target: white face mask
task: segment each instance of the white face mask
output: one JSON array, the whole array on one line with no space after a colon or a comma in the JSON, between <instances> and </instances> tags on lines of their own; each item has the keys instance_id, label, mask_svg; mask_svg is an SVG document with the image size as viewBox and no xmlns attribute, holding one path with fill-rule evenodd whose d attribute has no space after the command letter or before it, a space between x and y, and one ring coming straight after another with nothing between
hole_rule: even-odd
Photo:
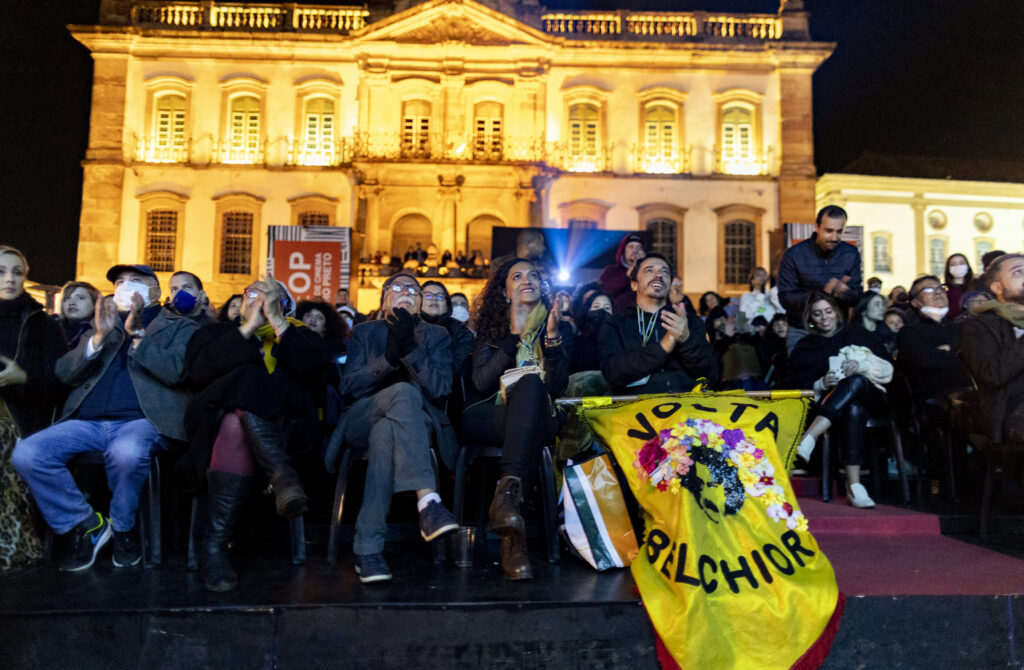
<instances>
[{"instance_id":1,"label":"white face mask","mask_svg":"<svg viewBox=\"0 0 1024 670\"><path fill-rule=\"evenodd\" d=\"M468 321L469 317L469 313L467 308L461 305L457 305L452 308L451 316L455 319L459 321L464 323Z\"/></svg>"},{"instance_id":2,"label":"white face mask","mask_svg":"<svg viewBox=\"0 0 1024 670\"><path fill-rule=\"evenodd\" d=\"M950 266L949 271L952 276L958 278L962 278L966 276L969 269L967 265L957 265L955 266Z\"/></svg>"},{"instance_id":3,"label":"white face mask","mask_svg":"<svg viewBox=\"0 0 1024 670\"><path fill-rule=\"evenodd\" d=\"M881 287L879 286L872 286L867 289L878 294L882 293L881 292Z\"/></svg>"},{"instance_id":4,"label":"white face mask","mask_svg":"<svg viewBox=\"0 0 1024 670\"><path fill-rule=\"evenodd\" d=\"M119 310L124 311L131 309L131 298L134 293L138 293L142 298L144 305L148 304L150 287L140 282L130 281L126 281L115 288L114 297L115 304Z\"/></svg>"},{"instance_id":5,"label":"white face mask","mask_svg":"<svg viewBox=\"0 0 1024 670\"><path fill-rule=\"evenodd\" d=\"M940 308L928 306L923 306L920 310L923 314L941 321L945 317L948 312L948 307L944 307Z\"/></svg>"}]
</instances>

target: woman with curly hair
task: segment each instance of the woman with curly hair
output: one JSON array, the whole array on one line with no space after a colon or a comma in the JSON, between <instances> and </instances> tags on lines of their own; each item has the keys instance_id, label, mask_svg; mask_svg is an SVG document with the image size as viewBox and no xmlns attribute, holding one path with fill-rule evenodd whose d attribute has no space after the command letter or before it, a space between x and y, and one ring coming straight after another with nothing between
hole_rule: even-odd
<instances>
[{"instance_id":1,"label":"woman with curly hair","mask_svg":"<svg viewBox=\"0 0 1024 670\"><path fill-rule=\"evenodd\" d=\"M467 393L467 405L462 418L462 436L472 442L502 446L500 477L489 511L491 529L502 536L501 562L505 577L513 580L533 578L532 568L525 547L525 524L521 509L524 493L531 491L543 446L553 440L561 424L561 418L552 401L563 393L568 381L569 357L566 344L571 335L571 327L562 321L558 304L549 309L550 296L544 295L539 269L529 260L515 258L505 262L491 275L481 295L477 322L478 332L473 358L471 380ZM501 383L506 371L525 366L538 366L544 373L525 373L512 385Z\"/></svg>"},{"instance_id":2,"label":"woman with curly hair","mask_svg":"<svg viewBox=\"0 0 1024 670\"><path fill-rule=\"evenodd\" d=\"M56 318L63 331L68 342L68 348L73 349L77 346L79 339L83 333L91 327L93 320L95 304L103 298L100 291L90 283L79 281L72 281L67 283L62 287L59 302L59 313Z\"/></svg>"},{"instance_id":3,"label":"woman with curly hair","mask_svg":"<svg viewBox=\"0 0 1024 670\"><path fill-rule=\"evenodd\" d=\"M240 326L240 315L243 298L241 294L232 294L221 306L218 311L218 322L230 322Z\"/></svg>"}]
</instances>

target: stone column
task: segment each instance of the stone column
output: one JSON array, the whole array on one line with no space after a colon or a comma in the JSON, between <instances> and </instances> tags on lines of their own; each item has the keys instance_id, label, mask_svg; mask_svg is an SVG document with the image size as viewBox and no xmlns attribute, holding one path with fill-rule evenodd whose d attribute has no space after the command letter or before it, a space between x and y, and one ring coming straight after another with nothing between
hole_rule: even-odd
<instances>
[{"instance_id":1,"label":"stone column","mask_svg":"<svg viewBox=\"0 0 1024 670\"><path fill-rule=\"evenodd\" d=\"M121 234L121 217L124 177L124 120L128 58L127 54L94 53L94 80L91 111L89 144L83 164L83 187L76 278L102 286L106 284L105 275L107 269L121 260L142 262L132 254L122 257L119 246Z\"/></svg>"},{"instance_id":2,"label":"stone column","mask_svg":"<svg viewBox=\"0 0 1024 670\"><path fill-rule=\"evenodd\" d=\"M924 274L928 272L929 262L929 251L926 245L926 228L925 213L927 206L923 193L915 193L911 204L914 214L915 265L915 271L916 275Z\"/></svg>"},{"instance_id":3,"label":"stone column","mask_svg":"<svg viewBox=\"0 0 1024 670\"><path fill-rule=\"evenodd\" d=\"M815 195L816 173L814 162L812 116L812 82L813 68L795 68L779 70L780 102L780 127L778 193L779 226L769 234L770 256L773 263L782 255L784 245L782 223L813 222L815 215Z\"/></svg>"}]
</instances>

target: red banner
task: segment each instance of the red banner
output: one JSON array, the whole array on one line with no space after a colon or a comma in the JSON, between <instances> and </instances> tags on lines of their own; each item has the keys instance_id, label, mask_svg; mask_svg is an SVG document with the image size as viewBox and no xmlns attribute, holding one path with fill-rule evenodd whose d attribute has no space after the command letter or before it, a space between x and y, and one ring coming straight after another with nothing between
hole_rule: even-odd
<instances>
[{"instance_id":1,"label":"red banner","mask_svg":"<svg viewBox=\"0 0 1024 670\"><path fill-rule=\"evenodd\" d=\"M340 287L342 271L342 244L338 242L276 240L273 247L273 270L275 279L284 283L296 301L319 298L333 305L336 290Z\"/></svg>"}]
</instances>

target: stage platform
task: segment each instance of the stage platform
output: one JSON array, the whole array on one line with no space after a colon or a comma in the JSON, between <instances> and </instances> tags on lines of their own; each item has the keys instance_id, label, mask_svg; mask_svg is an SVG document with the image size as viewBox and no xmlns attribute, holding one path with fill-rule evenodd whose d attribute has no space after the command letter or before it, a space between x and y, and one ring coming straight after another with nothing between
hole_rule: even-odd
<instances>
[{"instance_id":1,"label":"stage platform","mask_svg":"<svg viewBox=\"0 0 1024 670\"><path fill-rule=\"evenodd\" d=\"M143 668L147 670L215 668L656 668L653 636L628 569L598 573L565 553L557 566L545 563L539 538L531 538L536 580L514 584L501 579L495 538L479 549L472 569L433 564L428 546L421 542L397 542L385 552L396 578L389 583L362 586L353 572L349 546L336 567L324 561L325 528L309 528L309 559L304 566L292 566L286 555L245 554L238 559L242 587L228 595L207 593L180 555L171 554L160 569L113 569L106 551L88 573L64 574L51 567L36 568L0 578L0 658L9 668ZM848 597L842 624L825 668L950 669L1024 668L1024 535L990 539L1015 557L940 534L941 516L885 506L857 511L843 501L828 504L801 498L812 529L835 568L840 588ZM412 536L412 526L394 530L398 539Z\"/></svg>"}]
</instances>

